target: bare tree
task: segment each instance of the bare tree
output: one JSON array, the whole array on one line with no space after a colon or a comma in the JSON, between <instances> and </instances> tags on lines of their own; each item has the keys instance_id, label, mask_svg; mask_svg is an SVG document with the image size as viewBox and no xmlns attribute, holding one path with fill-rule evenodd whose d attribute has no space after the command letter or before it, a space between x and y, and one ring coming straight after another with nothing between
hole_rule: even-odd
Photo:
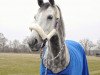
<instances>
[{"instance_id":1,"label":"bare tree","mask_svg":"<svg viewBox=\"0 0 100 75\"><path fill-rule=\"evenodd\" d=\"M0 48L2 52L4 52L4 48L6 45L7 40L1 32L0 34Z\"/></svg>"},{"instance_id":2,"label":"bare tree","mask_svg":"<svg viewBox=\"0 0 100 75\"><path fill-rule=\"evenodd\" d=\"M16 53L20 52L17 50L19 50L20 42L18 40L14 40L13 43L13 51Z\"/></svg>"},{"instance_id":3,"label":"bare tree","mask_svg":"<svg viewBox=\"0 0 100 75\"><path fill-rule=\"evenodd\" d=\"M21 44L19 41L19 40L10 41L6 39L4 35L1 33L0 34L0 52L8 52L21 53L30 53L31 51L27 43L27 36L22 42Z\"/></svg>"},{"instance_id":4,"label":"bare tree","mask_svg":"<svg viewBox=\"0 0 100 75\"><path fill-rule=\"evenodd\" d=\"M13 42L12 41L8 41L7 43L8 47L7 51L8 49L8 52L14 52L13 49Z\"/></svg>"},{"instance_id":5,"label":"bare tree","mask_svg":"<svg viewBox=\"0 0 100 75\"><path fill-rule=\"evenodd\" d=\"M93 42L88 39L84 39L80 40L80 42L83 46L87 55L90 55L90 51L91 47L95 46L94 45Z\"/></svg>"},{"instance_id":6,"label":"bare tree","mask_svg":"<svg viewBox=\"0 0 100 75\"><path fill-rule=\"evenodd\" d=\"M97 40L97 46L100 51L100 40Z\"/></svg>"}]
</instances>

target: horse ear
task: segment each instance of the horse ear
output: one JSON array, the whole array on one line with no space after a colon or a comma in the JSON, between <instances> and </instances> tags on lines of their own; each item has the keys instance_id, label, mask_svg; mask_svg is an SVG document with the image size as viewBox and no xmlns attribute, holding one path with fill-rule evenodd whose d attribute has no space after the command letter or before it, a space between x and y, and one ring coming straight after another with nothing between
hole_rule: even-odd
<instances>
[{"instance_id":1,"label":"horse ear","mask_svg":"<svg viewBox=\"0 0 100 75\"><path fill-rule=\"evenodd\" d=\"M43 0L38 0L38 5L41 7L43 4L44 3Z\"/></svg>"},{"instance_id":2,"label":"horse ear","mask_svg":"<svg viewBox=\"0 0 100 75\"><path fill-rule=\"evenodd\" d=\"M55 5L55 4L54 0L49 0L49 1L51 5Z\"/></svg>"}]
</instances>

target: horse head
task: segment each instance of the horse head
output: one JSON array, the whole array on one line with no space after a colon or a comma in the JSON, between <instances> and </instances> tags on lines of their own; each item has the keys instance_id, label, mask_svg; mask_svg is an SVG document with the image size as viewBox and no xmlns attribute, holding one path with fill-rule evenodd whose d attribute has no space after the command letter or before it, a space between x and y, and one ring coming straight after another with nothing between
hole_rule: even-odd
<instances>
[{"instance_id":1,"label":"horse head","mask_svg":"<svg viewBox=\"0 0 100 75\"><path fill-rule=\"evenodd\" d=\"M44 4L43 0L38 0L38 4L40 7L38 10L37 14L34 16L35 22L35 23L37 23L32 26L35 27L34 29L30 28L31 31L32 29L32 33L30 37L29 38L28 42L29 46L31 49L32 50L38 50L42 47L41 46L44 42L44 41L46 38L46 35L49 35L51 31L52 32L55 28L55 34L51 34L53 35L49 38L51 39L51 38L56 35L60 35L60 36L65 34L63 33L65 32L60 31L61 29L62 28L63 30L63 26L62 26L59 24L61 16L59 7L56 5L55 4L54 0L49 0L49 2L45 3ZM60 32L59 34L59 30ZM45 38L43 38L44 36Z\"/></svg>"}]
</instances>

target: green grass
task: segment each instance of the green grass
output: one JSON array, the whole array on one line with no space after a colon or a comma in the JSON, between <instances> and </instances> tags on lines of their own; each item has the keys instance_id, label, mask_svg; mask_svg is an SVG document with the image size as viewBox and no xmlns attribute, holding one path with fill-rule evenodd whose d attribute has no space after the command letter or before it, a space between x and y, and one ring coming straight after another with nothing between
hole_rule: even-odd
<instances>
[{"instance_id":1,"label":"green grass","mask_svg":"<svg viewBox=\"0 0 100 75\"><path fill-rule=\"evenodd\" d=\"M0 53L0 75L39 75L39 67L40 59L38 54L15 54L9 53L11 54L7 53ZM88 57L88 61L89 65L90 75L100 75L100 58L94 57Z\"/></svg>"},{"instance_id":2,"label":"green grass","mask_svg":"<svg viewBox=\"0 0 100 75\"><path fill-rule=\"evenodd\" d=\"M39 75L39 61L40 63L39 55L27 54L0 54L0 75Z\"/></svg>"},{"instance_id":3,"label":"green grass","mask_svg":"<svg viewBox=\"0 0 100 75\"><path fill-rule=\"evenodd\" d=\"M89 67L90 75L100 75L100 57L88 57L88 61Z\"/></svg>"}]
</instances>

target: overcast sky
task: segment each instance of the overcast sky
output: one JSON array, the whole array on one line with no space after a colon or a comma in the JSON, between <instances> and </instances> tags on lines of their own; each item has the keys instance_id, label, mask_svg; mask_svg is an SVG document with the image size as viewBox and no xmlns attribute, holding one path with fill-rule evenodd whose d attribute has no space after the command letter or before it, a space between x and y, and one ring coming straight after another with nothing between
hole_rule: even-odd
<instances>
[{"instance_id":1,"label":"overcast sky","mask_svg":"<svg viewBox=\"0 0 100 75\"><path fill-rule=\"evenodd\" d=\"M84 38L87 38L94 41L94 42L99 39L100 39L100 0L55 0L56 4L61 8L64 21L66 28L66 39L76 40L77 41ZM17 39L21 41L27 36L31 33L30 32L28 28L31 23L32 23L34 18L34 13L35 15L38 9L39 8L37 4L37 0L0 0L0 33L2 33L10 40L12 40ZM46 1L48 0L44 0Z\"/></svg>"}]
</instances>

